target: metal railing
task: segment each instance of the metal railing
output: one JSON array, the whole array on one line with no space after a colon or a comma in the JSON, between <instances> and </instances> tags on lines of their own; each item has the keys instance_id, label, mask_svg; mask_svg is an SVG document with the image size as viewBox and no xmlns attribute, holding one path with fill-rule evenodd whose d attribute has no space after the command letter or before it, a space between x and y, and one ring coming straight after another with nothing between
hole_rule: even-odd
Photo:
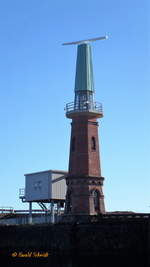
<instances>
[{"instance_id":1,"label":"metal railing","mask_svg":"<svg viewBox=\"0 0 150 267\"><path fill-rule=\"evenodd\" d=\"M102 104L97 102L91 103L86 102L80 103L71 102L67 104L66 105L66 109L65 107L66 113L77 112L88 112L103 113L103 111Z\"/></svg>"},{"instance_id":2,"label":"metal railing","mask_svg":"<svg viewBox=\"0 0 150 267\"><path fill-rule=\"evenodd\" d=\"M0 207L0 213L6 213L4 214L9 213L13 213L14 212L14 208L12 207Z\"/></svg>"},{"instance_id":3,"label":"metal railing","mask_svg":"<svg viewBox=\"0 0 150 267\"><path fill-rule=\"evenodd\" d=\"M19 191L19 198L23 200L24 198L25 200L25 188L20 188Z\"/></svg>"},{"instance_id":4,"label":"metal railing","mask_svg":"<svg viewBox=\"0 0 150 267\"><path fill-rule=\"evenodd\" d=\"M25 188L20 188L19 191L19 196L24 196L25 194Z\"/></svg>"}]
</instances>

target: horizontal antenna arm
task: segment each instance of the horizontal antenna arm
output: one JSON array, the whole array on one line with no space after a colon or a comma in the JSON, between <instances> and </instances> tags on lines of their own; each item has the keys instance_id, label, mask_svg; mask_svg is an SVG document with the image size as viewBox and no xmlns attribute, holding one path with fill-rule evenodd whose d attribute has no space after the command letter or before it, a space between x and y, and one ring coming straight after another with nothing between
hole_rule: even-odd
<instances>
[{"instance_id":1,"label":"horizontal antenna arm","mask_svg":"<svg viewBox=\"0 0 150 267\"><path fill-rule=\"evenodd\" d=\"M71 45L82 44L83 43L96 41L101 40L108 39L108 38L107 34L106 36L99 37L90 39L83 40L72 42L66 43L61 44L63 45Z\"/></svg>"}]
</instances>

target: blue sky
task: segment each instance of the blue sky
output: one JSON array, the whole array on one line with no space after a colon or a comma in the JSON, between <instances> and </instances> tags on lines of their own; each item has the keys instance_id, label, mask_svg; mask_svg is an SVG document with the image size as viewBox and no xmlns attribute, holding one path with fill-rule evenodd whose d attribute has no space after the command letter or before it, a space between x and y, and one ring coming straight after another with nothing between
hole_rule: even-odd
<instances>
[{"instance_id":1,"label":"blue sky","mask_svg":"<svg viewBox=\"0 0 150 267\"><path fill-rule=\"evenodd\" d=\"M96 42L92 44L94 75L97 101L102 102L104 110L104 117L100 123L99 135L100 139L102 174L105 178L104 189L106 207L107 211L122 210L130 210L138 212L150 212L150 171L149 166L150 152L150 97L149 93L150 85L149 77L150 71L149 61L150 57L149 44L149 9L148 0L128 0L124 1L118 0L73 0L54 1L48 0L0 0L0 7L0 206L13 206L16 210L27 206L21 203L18 197L19 188L24 187L24 173L53 169L67 170L68 166L70 134L70 121L65 118L64 108L66 103L72 101L74 97L74 88L76 53L76 46L63 47L61 43L100 36L108 34L109 40Z\"/></svg>"}]
</instances>

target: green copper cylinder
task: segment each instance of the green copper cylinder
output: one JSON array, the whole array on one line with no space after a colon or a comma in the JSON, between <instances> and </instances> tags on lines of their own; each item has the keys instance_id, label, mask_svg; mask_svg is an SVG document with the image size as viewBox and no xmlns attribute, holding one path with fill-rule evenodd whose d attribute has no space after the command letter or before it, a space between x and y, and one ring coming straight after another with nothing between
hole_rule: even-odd
<instances>
[{"instance_id":1,"label":"green copper cylinder","mask_svg":"<svg viewBox=\"0 0 150 267\"><path fill-rule=\"evenodd\" d=\"M84 43L80 45L78 45L77 57L76 68L75 87L75 92L78 91L94 91L94 82L93 73L92 58L91 47L89 43Z\"/></svg>"}]
</instances>

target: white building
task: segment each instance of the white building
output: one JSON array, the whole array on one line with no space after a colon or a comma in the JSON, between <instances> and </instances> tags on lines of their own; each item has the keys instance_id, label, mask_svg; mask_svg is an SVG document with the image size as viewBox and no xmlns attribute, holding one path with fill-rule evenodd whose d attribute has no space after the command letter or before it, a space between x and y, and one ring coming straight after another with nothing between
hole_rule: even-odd
<instances>
[{"instance_id":1,"label":"white building","mask_svg":"<svg viewBox=\"0 0 150 267\"><path fill-rule=\"evenodd\" d=\"M49 222L53 223L59 221L61 215L64 211L66 192L66 183L65 179L67 175L67 172L58 170L49 170L45 171L37 172L25 174L25 188L21 188L19 191L19 198L23 201L21 202L29 203L29 210L19 210L19 211L12 209L1 209L0 220L0 224L15 224L38 223L49 223ZM32 209L32 203L36 203L40 206L40 210Z\"/></svg>"},{"instance_id":2,"label":"white building","mask_svg":"<svg viewBox=\"0 0 150 267\"><path fill-rule=\"evenodd\" d=\"M52 201L56 203L61 201L65 201L66 191L66 184L65 177L67 176L67 172L63 171L53 170L47 170L49 171L44 171L26 174L25 175L25 185L24 200L27 202L50 202Z\"/></svg>"}]
</instances>

